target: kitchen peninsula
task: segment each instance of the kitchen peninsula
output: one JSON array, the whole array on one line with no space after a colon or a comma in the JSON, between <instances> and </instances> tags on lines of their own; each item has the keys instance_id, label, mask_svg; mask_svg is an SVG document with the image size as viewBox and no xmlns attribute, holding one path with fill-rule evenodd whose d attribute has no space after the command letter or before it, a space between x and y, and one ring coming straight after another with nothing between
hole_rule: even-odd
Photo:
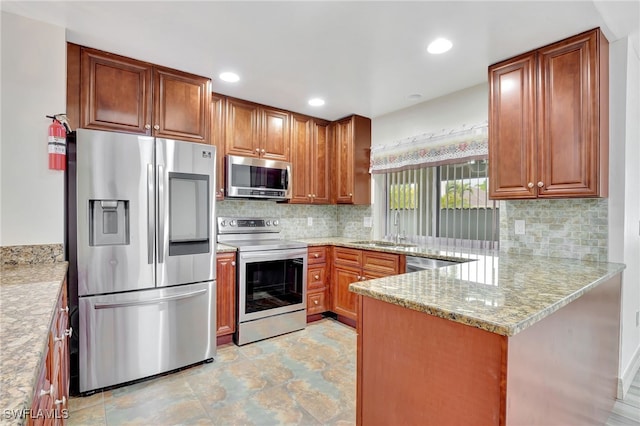
<instances>
[{"instance_id":1,"label":"kitchen peninsula","mask_svg":"<svg viewBox=\"0 0 640 426\"><path fill-rule=\"evenodd\" d=\"M500 254L500 257L480 256L478 260L443 268L354 283L349 288L359 295L358 332L357 410L358 424L480 424L484 425L555 424L601 424L605 422L615 400L618 358L621 273L625 265L574 260Z\"/></svg>"}]
</instances>

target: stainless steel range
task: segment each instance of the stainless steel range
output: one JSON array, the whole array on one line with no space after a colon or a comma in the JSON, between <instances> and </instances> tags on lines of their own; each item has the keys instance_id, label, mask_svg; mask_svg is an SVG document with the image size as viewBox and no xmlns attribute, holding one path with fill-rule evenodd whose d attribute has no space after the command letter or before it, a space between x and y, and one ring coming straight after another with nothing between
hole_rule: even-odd
<instances>
[{"instance_id":1,"label":"stainless steel range","mask_svg":"<svg viewBox=\"0 0 640 426\"><path fill-rule=\"evenodd\" d=\"M237 286L238 292L238 326L234 338L236 344L241 345L286 333L302 329L306 326L306 288L307 266L307 244L294 241L283 240L280 236L281 226L277 218L246 218L218 217L218 242L238 248Z\"/></svg>"}]
</instances>

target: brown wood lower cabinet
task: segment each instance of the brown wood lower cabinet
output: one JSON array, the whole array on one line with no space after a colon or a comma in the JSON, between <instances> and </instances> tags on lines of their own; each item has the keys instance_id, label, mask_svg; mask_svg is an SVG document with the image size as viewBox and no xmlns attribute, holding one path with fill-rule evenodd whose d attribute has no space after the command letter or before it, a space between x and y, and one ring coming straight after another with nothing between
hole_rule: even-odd
<instances>
[{"instance_id":1,"label":"brown wood lower cabinet","mask_svg":"<svg viewBox=\"0 0 640 426\"><path fill-rule=\"evenodd\" d=\"M349 284L353 282L399 274L404 272L404 256L390 253L335 247L334 252L334 258L333 279L331 283L332 309L336 314L344 316L352 320L357 320L357 295L349 291Z\"/></svg>"},{"instance_id":2,"label":"brown wood lower cabinet","mask_svg":"<svg viewBox=\"0 0 640 426\"><path fill-rule=\"evenodd\" d=\"M480 328L360 295L357 344L357 394L356 425L603 425L614 403L617 389L619 318L621 274L617 274L559 310L513 336L499 335Z\"/></svg>"},{"instance_id":3,"label":"brown wood lower cabinet","mask_svg":"<svg viewBox=\"0 0 640 426\"><path fill-rule=\"evenodd\" d=\"M55 308L54 316L49 333L48 342L44 355L44 361L36 384L32 401L31 412L26 425L58 425L65 424L68 416L69 383L70 377L69 370L70 366L69 341L72 331L69 327L69 322L66 280L62 285L61 293Z\"/></svg>"},{"instance_id":4,"label":"brown wood lower cabinet","mask_svg":"<svg viewBox=\"0 0 640 426\"><path fill-rule=\"evenodd\" d=\"M216 334L218 337L230 335L234 333L236 329L236 252L230 252L228 253L218 253L216 260L217 287L216 314Z\"/></svg>"},{"instance_id":5,"label":"brown wood lower cabinet","mask_svg":"<svg viewBox=\"0 0 640 426\"><path fill-rule=\"evenodd\" d=\"M307 316L308 320L313 320L318 315L330 310L329 295L327 259L327 255L329 248L325 246L309 247L308 252L307 292Z\"/></svg>"}]
</instances>

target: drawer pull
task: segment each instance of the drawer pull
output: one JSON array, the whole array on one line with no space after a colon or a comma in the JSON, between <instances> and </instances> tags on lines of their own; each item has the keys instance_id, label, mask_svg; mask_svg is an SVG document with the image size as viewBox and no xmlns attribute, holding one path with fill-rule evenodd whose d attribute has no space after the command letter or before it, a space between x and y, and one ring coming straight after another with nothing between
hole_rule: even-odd
<instances>
[{"instance_id":1,"label":"drawer pull","mask_svg":"<svg viewBox=\"0 0 640 426\"><path fill-rule=\"evenodd\" d=\"M64 395L61 400L55 400L54 403L56 405L61 405L59 404L66 405L66 398Z\"/></svg>"},{"instance_id":2,"label":"drawer pull","mask_svg":"<svg viewBox=\"0 0 640 426\"><path fill-rule=\"evenodd\" d=\"M232 261L231 264L232 266L236 266L236 262L234 261Z\"/></svg>"},{"instance_id":3,"label":"drawer pull","mask_svg":"<svg viewBox=\"0 0 640 426\"><path fill-rule=\"evenodd\" d=\"M60 308L61 313L62 312L66 312L68 313L69 311L69 307L67 306L64 308Z\"/></svg>"},{"instance_id":4,"label":"drawer pull","mask_svg":"<svg viewBox=\"0 0 640 426\"><path fill-rule=\"evenodd\" d=\"M47 395L53 395L54 393L54 387L52 384L49 389L50 390L42 390L40 391L40 395L41 397Z\"/></svg>"},{"instance_id":5,"label":"drawer pull","mask_svg":"<svg viewBox=\"0 0 640 426\"><path fill-rule=\"evenodd\" d=\"M318 300L314 300L314 304L317 305L318 305L319 301L318 303Z\"/></svg>"},{"instance_id":6,"label":"drawer pull","mask_svg":"<svg viewBox=\"0 0 640 426\"><path fill-rule=\"evenodd\" d=\"M314 253L314 258L319 258L320 257L319 253Z\"/></svg>"},{"instance_id":7,"label":"drawer pull","mask_svg":"<svg viewBox=\"0 0 640 426\"><path fill-rule=\"evenodd\" d=\"M315 275L314 278L315 280L319 280L320 276L319 278L319 275Z\"/></svg>"}]
</instances>

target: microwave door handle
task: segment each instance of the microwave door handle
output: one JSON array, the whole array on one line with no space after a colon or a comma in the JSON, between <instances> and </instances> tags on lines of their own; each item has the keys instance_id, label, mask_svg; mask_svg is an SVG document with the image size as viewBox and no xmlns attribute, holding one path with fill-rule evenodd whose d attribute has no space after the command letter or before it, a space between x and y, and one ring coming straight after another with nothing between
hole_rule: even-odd
<instances>
[{"instance_id":1,"label":"microwave door handle","mask_svg":"<svg viewBox=\"0 0 640 426\"><path fill-rule=\"evenodd\" d=\"M154 229L155 214L154 193L154 180L153 165L148 163L147 168L147 240L148 260L148 264L152 264L154 260L154 236L155 238Z\"/></svg>"},{"instance_id":2,"label":"microwave door handle","mask_svg":"<svg viewBox=\"0 0 640 426\"><path fill-rule=\"evenodd\" d=\"M164 173L164 165L158 165L158 172L157 176L158 184L158 202L157 206L158 228L158 245L157 243L158 251L158 263L164 263L165 229L165 214L167 209L165 209L165 196Z\"/></svg>"}]
</instances>

